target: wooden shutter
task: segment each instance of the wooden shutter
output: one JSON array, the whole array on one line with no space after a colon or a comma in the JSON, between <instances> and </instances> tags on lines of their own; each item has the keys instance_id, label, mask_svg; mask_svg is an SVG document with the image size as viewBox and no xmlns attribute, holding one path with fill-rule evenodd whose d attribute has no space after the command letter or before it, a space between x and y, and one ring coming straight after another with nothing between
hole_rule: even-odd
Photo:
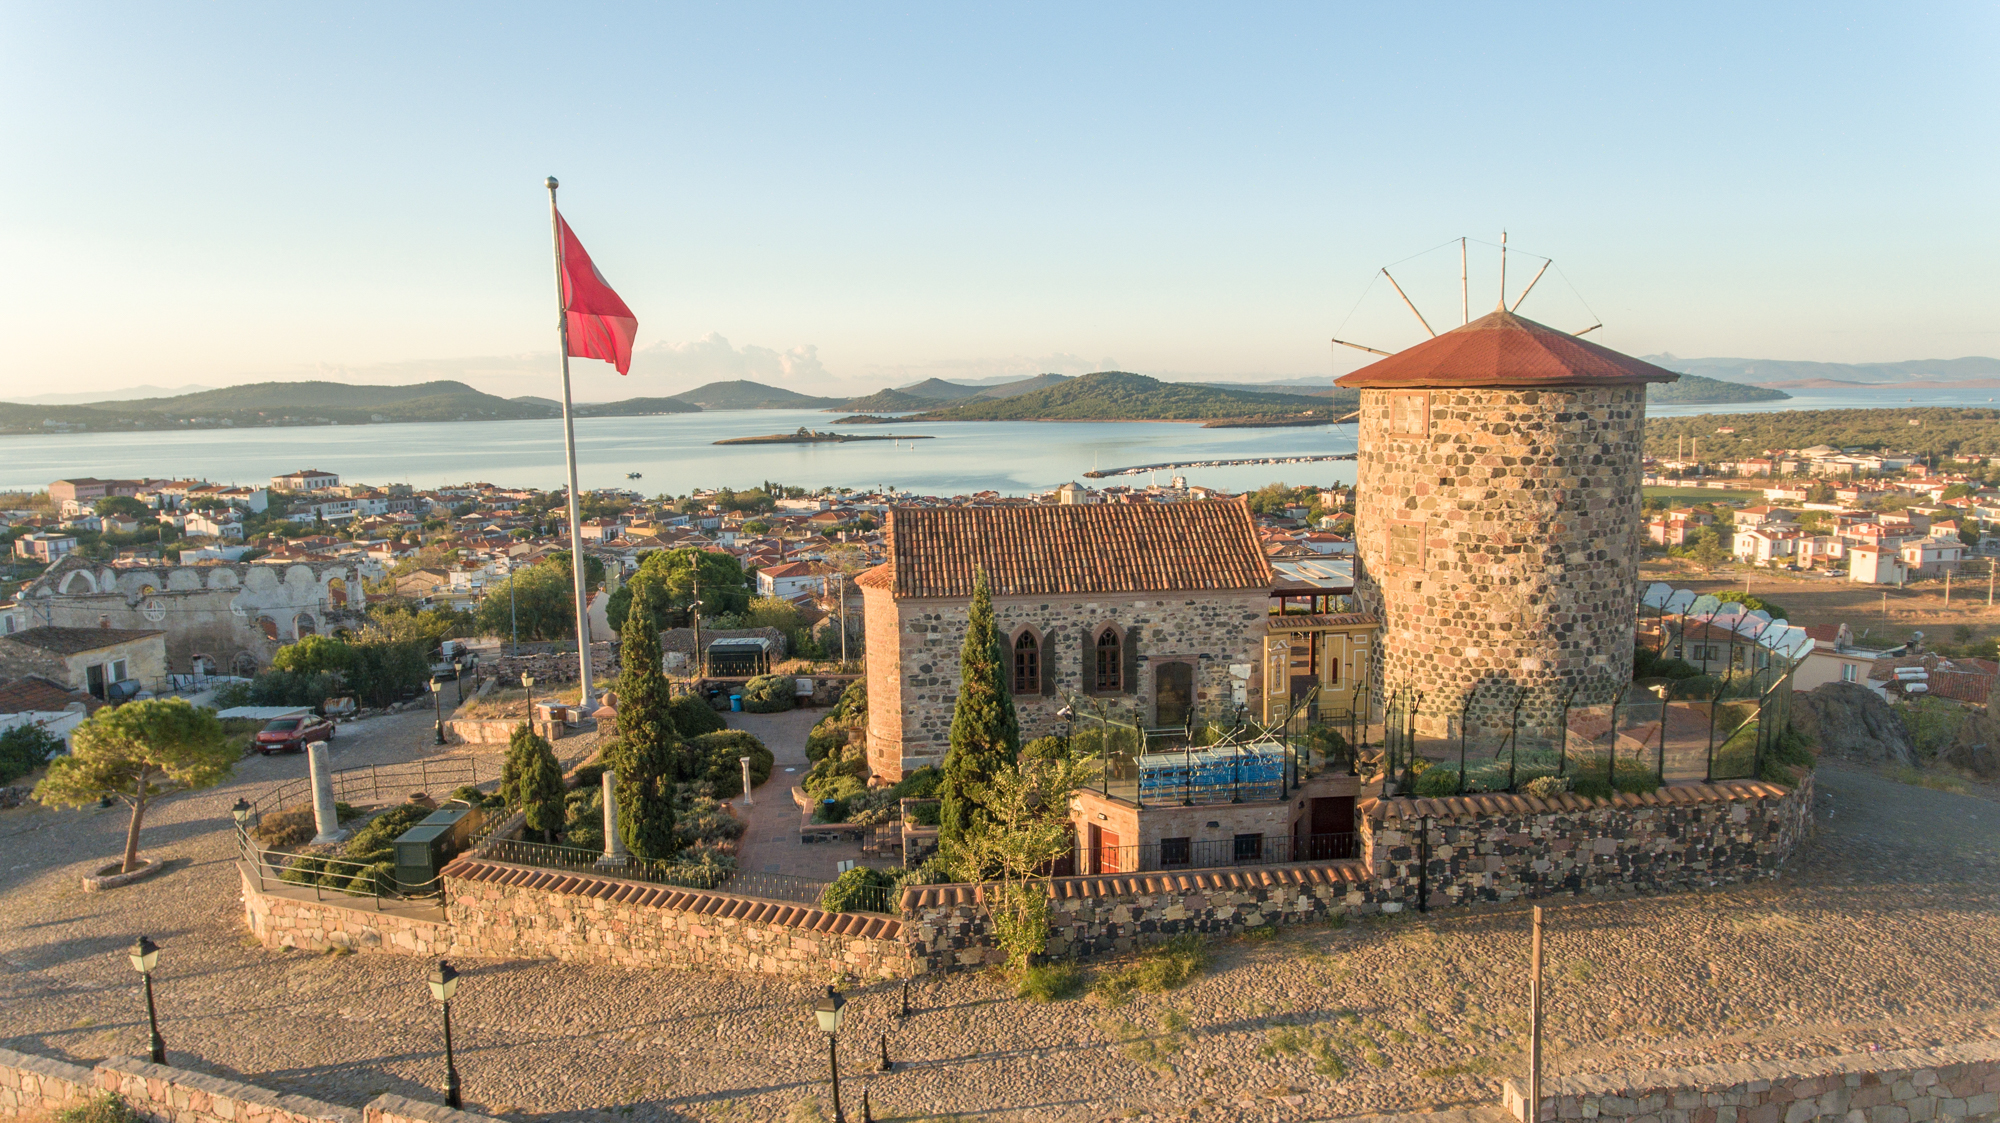
<instances>
[{"instance_id":1,"label":"wooden shutter","mask_svg":"<svg viewBox=\"0 0 2000 1123\"><path fill-rule=\"evenodd\" d=\"M1057 692L1056 680L1057 672L1053 657L1056 651L1059 633L1055 628L1041 634L1039 652L1041 672L1041 694L1046 697L1053 697Z\"/></svg>"},{"instance_id":2,"label":"wooden shutter","mask_svg":"<svg viewBox=\"0 0 2000 1123\"><path fill-rule=\"evenodd\" d=\"M1080 630L1081 661L1080 692L1088 697L1096 695L1095 652L1096 641L1100 630L1086 627Z\"/></svg>"}]
</instances>

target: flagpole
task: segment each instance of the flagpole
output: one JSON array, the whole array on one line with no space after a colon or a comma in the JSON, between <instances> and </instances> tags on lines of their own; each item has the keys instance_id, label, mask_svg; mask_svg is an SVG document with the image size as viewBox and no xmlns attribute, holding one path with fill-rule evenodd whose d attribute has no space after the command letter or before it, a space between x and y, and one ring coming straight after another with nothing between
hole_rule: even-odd
<instances>
[{"instance_id":1,"label":"flagpole","mask_svg":"<svg viewBox=\"0 0 2000 1123\"><path fill-rule=\"evenodd\" d=\"M562 411L568 479L567 505L580 673L579 708L586 714L593 710L592 668L589 653L590 635L586 594L586 568L580 532L579 487L571 396L567 310L563 298L563 253L560 221L556 203L557 179L551 175L546 180L550 201L558 306L559 349L562 377Z\"/></svg>"}]
</instances>

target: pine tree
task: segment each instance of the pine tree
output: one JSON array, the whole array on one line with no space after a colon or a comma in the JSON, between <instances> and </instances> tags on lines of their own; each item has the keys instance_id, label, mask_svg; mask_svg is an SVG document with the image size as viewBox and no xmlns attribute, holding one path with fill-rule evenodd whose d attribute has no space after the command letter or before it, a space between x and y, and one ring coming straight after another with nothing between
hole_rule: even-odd
<instances>
[{"instance_id":1,"label":"pine tree","mask_svg":"<svg viewBox=\"0 0 2000 1123\"><path fill-rule=\"evenodd\" d=\"M1018 721L1006 679L1005 666L988 583L983 568L975 570L974 590L961 656L960 684L950 732L950 746L942 766L940 844L947 840L958 842L982 830L989 819L975 792L991 782L997 771L1014 766L1020 750Z\"/></svg>"},{"instance_id":2,"label":"pine tree","mask_svg":"<svg viewBox=\"0 0 2000 1123\"><path fill-rule=\"evenodd\" d=\"M620 639L621 672L617 683L618 745L613 761L617 776L616 792L620 830L629 851L641 858L669 858L678 850L674 840L673 787L686 771L686 749L671 718L669 685L664 677L657 633L653 631L650 589L637 584Z\"/></svg>"}]
</instances>

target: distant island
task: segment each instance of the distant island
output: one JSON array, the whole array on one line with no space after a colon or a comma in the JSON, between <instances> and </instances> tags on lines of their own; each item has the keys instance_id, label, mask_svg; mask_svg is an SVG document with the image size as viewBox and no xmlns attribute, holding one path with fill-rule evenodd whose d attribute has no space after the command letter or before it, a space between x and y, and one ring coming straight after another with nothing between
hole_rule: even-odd
<instances>
[{"instance_id":1,"label":"distant island","mask_svg":"<svg viewBox=\"0 0 2000 1123\"><path fill-rule=\"evenodd\" d=\"M1704 404L1786 400L1793 396L1781 390L1683 373L1677 382L1648 384L1647 402L1662 404Z\"/></svg>"},{"instance_id":2,"label":"distant island","mask_svg":"<svg viewBox=\"0 0 2000 1123\"><path fill-rule=\"evenodd\" d=\"M936 439L928 435L894 434L878 434L858 435L816 431L805 427L801 427L793 433L786 433L715 440L712 445L841 443L863 441Z\"/></svg>"},{"instance_id":3,"label":"distant island","mask_svg":"<svg viewBox=\"0 0 2000 1123\"><path fill-rule=\"evenodd\" d=\"M1135 373L1111 371L1094 373L1000 399L975 398L914 414L908 421L1040 420L1131 421L1196 421L1288 417L1329 410L1350 411L1358 406L1358 394L1347 390L1328 397L1232 390L1191 383L1170 383Z\"/></svg>"}]
</instances>

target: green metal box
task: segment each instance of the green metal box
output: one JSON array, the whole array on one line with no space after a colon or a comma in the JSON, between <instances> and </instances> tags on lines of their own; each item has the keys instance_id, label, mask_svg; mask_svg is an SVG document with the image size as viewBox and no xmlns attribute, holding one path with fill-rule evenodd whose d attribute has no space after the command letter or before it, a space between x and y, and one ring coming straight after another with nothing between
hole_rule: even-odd
<instances>
[{"instance_id":1,"label":"green metal box","mask_svg":"<svg viewBox=\"0 0 2000 1123\"><path fill-rule=\"evenodd\" d=\"M423 892L432 888L440 870L465 846L465 842L483 821L482 809L457 806L438 810L404 832L394 842L396 880L405 892Z\"/></svg>"}]
</instances>

